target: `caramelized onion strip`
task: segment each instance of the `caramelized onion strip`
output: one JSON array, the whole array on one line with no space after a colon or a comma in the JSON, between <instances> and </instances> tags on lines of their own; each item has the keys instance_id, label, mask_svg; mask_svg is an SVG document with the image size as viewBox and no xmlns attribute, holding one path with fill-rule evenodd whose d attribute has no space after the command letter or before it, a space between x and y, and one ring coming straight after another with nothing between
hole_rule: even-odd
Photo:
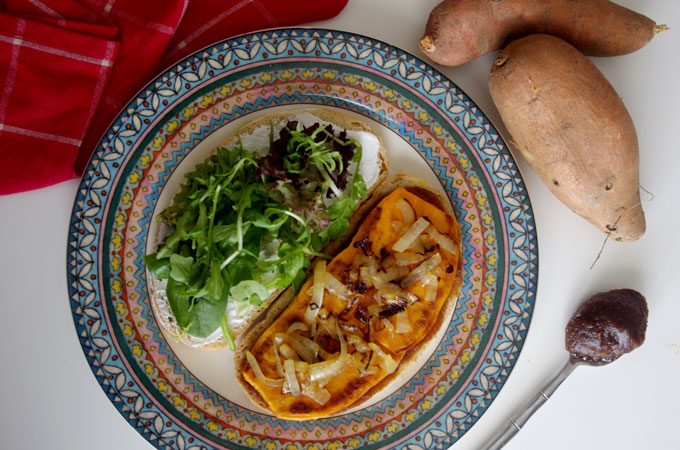
<instances>
[{"instance_id":1,"label":"caramelized onion strip","mask_svg":"<svg viewBox=\"0 0 680 450\"><path fill-rule=\"evenodd\" d=\"M430 224L425 218L419 217L413 225L393 244L392 249L397 252L402 252L409 248L411 245Z\"/></svg>"},{"instance_id":2,"label":"caramelized onion strip","mask_svg":"<svg viewBox=\"0 0 680 450\"><path fill-rule=\"evenodd\" d=\"M406 199L400 198L395 205L400 211L404 219L405 226L411 226L415 221L415 213L413 209Z\"/></svg>"},{"instance_id":3,"label":"caramelized onion strip","mask_svg":"<svg viewBox=\"0 0 680 450\"><path fill-rule=\"evenodd\" d=\"M400 334L411 332L413 329L408 316L408 312L409 311L405 310L395 315L395 333Z\"/></svg>"},{"instance_id":4,"label":"caramelized onion strip","mask_svg":"<svg viewBox=\"0 0 680 450\"><path fill-rule=\"evenodd\" d=\"M308 339L298 335L288 335L288 341L290 345L293 349L300 357L304 361L310 364L314 362L318 353L319 347L317 344Z\"/></svg>"},{"instance_id":5,"label":"caramelized onion strip","mask_svg":"<svg viewBox=\"0 0 680 450\"><path fill-rule=\"evenodd\" d=\"M425 259L425 255L416 253L406 252L396 252L394 255L396 262L398 266L406 266L414 264L419 264Z\"/></svg>"},{"instance_id":6,"label":"caramelized onion strip","mask_svg":"<svg viewBox=\"0 0 680 450\"><path fill-rule=\"evenodd\" d=\"M324 405L330 400L331 396L328 390L322 388L315 382L313 382L304 387L302 394L310 398L320 405Z\"/></svg>"},{"instance_id":7,"label":"caramelized onion strip","mask_svg":"<svg viewBox=\"0 0 680 450\"><path fill-rule=\"evenodd\" d=\"M340 355L335 359L309 365L308 370L309 376L311 381L323 381L328 379L339 372L345 364L348 356L347 349L348 346L342 331L336 321L335 326L335 330L338 336L340 342L341 350Z\"/></svg>"},{"instance_id":8,"label":"caramelized onion strip","mask_svg":"<svg viewBox=\"0 0 680 450\"><path fill-rule=\"evenodd\" d=\"M297 379L295 368L295 362L291 359L286 359L284 362L284 368L285 378L292 395L297 396L301 394L299 383Z\"/></svg>"},{"instance_id":9,"label":"caramelized onion strip","mask_svg":"<svg viewBox=\"0 0 680 450\"><path fill-rule=\"evenodd\" d=\"M383 351L381 347L376 344L372 342L368 344L378 358L378 366L382 369L388 373L392 373L396 370L397 364L391 356Z\"/></svg>"},{"instance_id":10,"label":"caramelized onion strip","mask_svg":"<svg viewBox=\"0 0 680 450\"><path fill-rule=\"evenodd\" d=\"M407 288L411 286L417 282L421 281L426 274L434 269L442 262L441 254L436 253L423 262L409 273L400 283L402 288Z\"/></svg>"},{"instance_id":11,"label":"caramelized onion strip","mask_svg":"<svg viewBox=\"0 0 680 450\"><path fill-rule=\"evenodd\" d=\"M385 271L385 278L387 282L391 282L397 279L403 278L405 276L409 273L408 267L395 265L391 267Z\"/></svg>"},{"instance_id":12,"label":"caramelized onion strip","mask_svg":"<svg viewBox=\"0 0 680 450\"><path fill-rule=\"evenodd\" d=\"M305 312L305 322L308 324L312 324L315 320L319 310L323 303L323 296L325 288L326 261L321 259L315 264L313 278L312 298Z\"/></svg>"},{"instance_id":13,"label":"caramelized onion strip","mask_svg":"<svg viewBox=\"0 0 680 450\"><path fill-rule=\"evenodd\" d=\"M279 346L279 351L281 355L285 359L295 359L299 358L299 356L288 344L284 343Z\"/></svg>"},{"instance_id":14,"label":"caramelized onion strip","mask_svg":"<svg viewBox=\"0 0 680 450\"><path fill-rule=\"evenodd\" d=\"M277 346L277 342L273 342L273 351L275 359L276 367L277 372L279 376L283 377L284 375L283 367Z\"/></svg>"},{"instance_id":15,"label":"caramelized onion strip","mask_svg":"<svg viewBox=\"0 0 680 450\"><path fill-rule=\"evenodd\" d=\"M435 301L436 299L438 285L438 281L437 276L432 273L428 273L421 279L420 284L424 286L426 291L425 292L424 301Z\"/></svg>"},{"instance_id":16,"label":"caramelized onion strip","mask_svg":"<svg viewBox=\"0 0 680 450\"><path fill-rule=\"evenodd\" d=\"M457 254L457 250L453 240L441 233L432 225L429 225L425 231L439 246L441 248L445 250L449 253L453 255Z\"/></svg>"},{"instance_id":17,"label":"caramelized onion strip","mask_svg":"<svg viewBox=\"0 0 680 450\"><path fill-rule=\"evenodd\" d=\"M359 353L365 353L370 352L370 349L362 338L358 336L350 333L347 337L347 343L354 346L355 350Z\"/></svg>"},{"instance_id":18,"label":"caramelized onion strip","mask_svg":"<svg viewBox=\"0 0 680 450\"><path fill-rule=\"evenodd\" d=\"M328 272L325 272L325 286L329 293L330 293L345 301L349 299L350 295L345 285L338 280L335 276Z\"/></svg>"},{"instance_id":19,"label":"caramelized onion strip","mask_svg":"<svg viewBox=\"0 0 680 450\"><path fill-rule=\"evenodd\" d=\"M301 331L305 332L309 331L309 327L305 324L301 322L293 322L289 327L287 331L287 334L292 334L296 331Z\"/></svg>"},{"instance_id":20,"label":"caramelized onion strip","mask_svg":"<svg viewBox=\"0 0 680 450\"><path fill-rule=\"evenodd\" d=\"M246 358L257 379L262 383L268 386L272 386L277 387L283 386L283 379L271 379L265 376L262 371L257 361L250 351L246 351Z\"/></svg>"}]
</instances>

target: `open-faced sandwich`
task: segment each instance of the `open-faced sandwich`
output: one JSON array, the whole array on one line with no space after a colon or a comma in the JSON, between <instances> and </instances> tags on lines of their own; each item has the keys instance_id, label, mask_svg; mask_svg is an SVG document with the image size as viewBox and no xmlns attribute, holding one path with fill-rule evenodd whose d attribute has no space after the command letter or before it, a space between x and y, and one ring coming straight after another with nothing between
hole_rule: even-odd
<instances>
[{"instance_id":1,"label":"open-faced sandwich","mask_svg":"<svg viewBox=\"0 0 680 450\"><path fill-rule=\"evenodd\" d=\"M266 317L247 330L240 338L234 358L236 375L252 402L281 418L299 420L329 416L357 405L376 395L418 358L421 350L450 320L461 284L462 260L460 231L450 202L423 180L409 175L397 175L382 182L354 216L359 226L350 243L331 260L316 258L312 274L294 297L283 295L267 312Z\"/></svg>"},{"instance_id":2,"label":"open-faced sandwich","mask_svg":"<svg viewBox=\"0 0 680 450\"><path fill-rule=\"evenodd\" d=\"M343 236L352 234L350 217L387 174L388 161L380 139L362 121L329 109L316 108L305 110L295 109L269 115L248 124L231 137L206 160L189 173L170 206L156 217L163 224L158 234L149 237L146 260L152 309L159 324L173 336L189 345L207 349L231 345L282 292L291 286L299 287L307 276L304 271L316 256L335 254Z\"/></svg>"}]
</instances>

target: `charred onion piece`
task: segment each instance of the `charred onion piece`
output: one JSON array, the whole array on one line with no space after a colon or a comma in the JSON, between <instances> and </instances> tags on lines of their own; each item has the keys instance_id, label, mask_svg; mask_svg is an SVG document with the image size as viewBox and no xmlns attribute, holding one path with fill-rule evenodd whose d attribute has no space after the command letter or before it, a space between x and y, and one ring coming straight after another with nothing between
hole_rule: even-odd
<instances>
[{"instance_id":1,"label":"charred onion piece","mask_svg":"<svg viewBox=\"0 0 680 450\"><path fill-rule=\"evenodd\" d=\"M380 310L379 315L382 318L387 318L399 313L405 311L407 306L407 301L404 299L400 299L404 301L399 302L389 303L387 304Z\"/></svg>"}]
</instances>

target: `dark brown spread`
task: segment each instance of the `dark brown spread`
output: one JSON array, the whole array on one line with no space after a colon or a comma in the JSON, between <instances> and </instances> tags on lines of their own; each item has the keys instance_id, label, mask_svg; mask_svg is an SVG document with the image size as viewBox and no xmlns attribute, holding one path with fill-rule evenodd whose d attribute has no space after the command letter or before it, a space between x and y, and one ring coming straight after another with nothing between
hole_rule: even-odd
<instances>
[{"instance_id":1,"label":"dark brown spread","mask_svg":"<svg viewBox=\"0 0 680 450\"><path fill-rule=\"evenodd\" d=\"M630 289L620 289L597 294L593 296L583 303L574 314L567 325L566 332L565 345L573 360L581 361L594 365L605 365L640 346L644 342L648 316L648 310L645 298L637 291Z\"/></svg>"}]
</instances>

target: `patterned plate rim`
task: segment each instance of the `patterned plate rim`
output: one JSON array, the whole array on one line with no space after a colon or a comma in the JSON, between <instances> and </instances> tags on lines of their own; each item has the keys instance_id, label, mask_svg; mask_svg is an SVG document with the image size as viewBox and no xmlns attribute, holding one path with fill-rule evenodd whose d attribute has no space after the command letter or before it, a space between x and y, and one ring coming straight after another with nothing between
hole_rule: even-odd
<instances>
[{"instance_id":1,"label":"patterned plate rim","mask_svg":"<svg viewBox=\"0 0 680 450\"><path fill-rule=\"evenodd\" d=\"M423 444L429 448L436 443L435 448L445 448L461 437L479 418L495 398L512 370L522 349L530 323L536 295L538 271L538 245L531 203L518 167L498 132L481 110L458 86L435 69L412 54L374 38L337 30L300 27L273 29L244 34L210 45L168 68L147 84L121 112L102 138L83 175L74 203L69 229L67 256L67 277L74 324L84 352L92 371L106 394L120 413L147 441L156 446L167 445L160 436L155 436L151 426L142 425L138 417L130 413L120 395L111 393L101 374L102 368L93 352L92 343L88 341L88 331L82 322L89 310L84 312L83 307L96 300L88 295L83 299L81 288L89 282L82 276L89 272L82 267L79 273L75 270L84 263L77 261L77 255L84 256L81 252L83 243L77 240L84 230L79 227L90 210L85 211L85 199L102 201L93 191L97 183L96 170L105 159L104 153L110 149L111 139L116 127L122 125L127 115L145 99L144 93L165 76L175 71L178 77L184 65L211 50L237 48L239 43L264 41L267 35L277 34L294 42L294 38L331 36L346 43L349 50L349 42L361 42L398 54L400 59L418 67L425 74L441 80L474 111L474 118L481 118L480 127L484 126L489 133L495 134L496 143L504 163L514 169L514 188L522 192L523 213L527 215L526 233L532 247L526 259L530 268L529 285L525 291L521 328L511 335L508 357L499 368L500 374L493 384L485 386L475 396L480 397L480 405L465 418L459 417L463 423L456 422L454 432L444 433L437 429L427 433ZM480 360L489 357L493 351L493 336L489 341L484 353L479 356ZM454 419L453 411L434 411L438 419L448 412L447 422ZM470 380L475 374L471 370L479 370L482 366L467 365L466 372ZM85 261L84 268L96 267L97 261ZM469 391L463 401L476 403L476 399L471 400ZM507 218L501 213L500 221L506 226ZM509 277L517 276L516 272L507 271ZM481 150L473 146L468 149L473 152ZM430 428L431 422L425 427Z\"/></svg>"}]
</instances>

